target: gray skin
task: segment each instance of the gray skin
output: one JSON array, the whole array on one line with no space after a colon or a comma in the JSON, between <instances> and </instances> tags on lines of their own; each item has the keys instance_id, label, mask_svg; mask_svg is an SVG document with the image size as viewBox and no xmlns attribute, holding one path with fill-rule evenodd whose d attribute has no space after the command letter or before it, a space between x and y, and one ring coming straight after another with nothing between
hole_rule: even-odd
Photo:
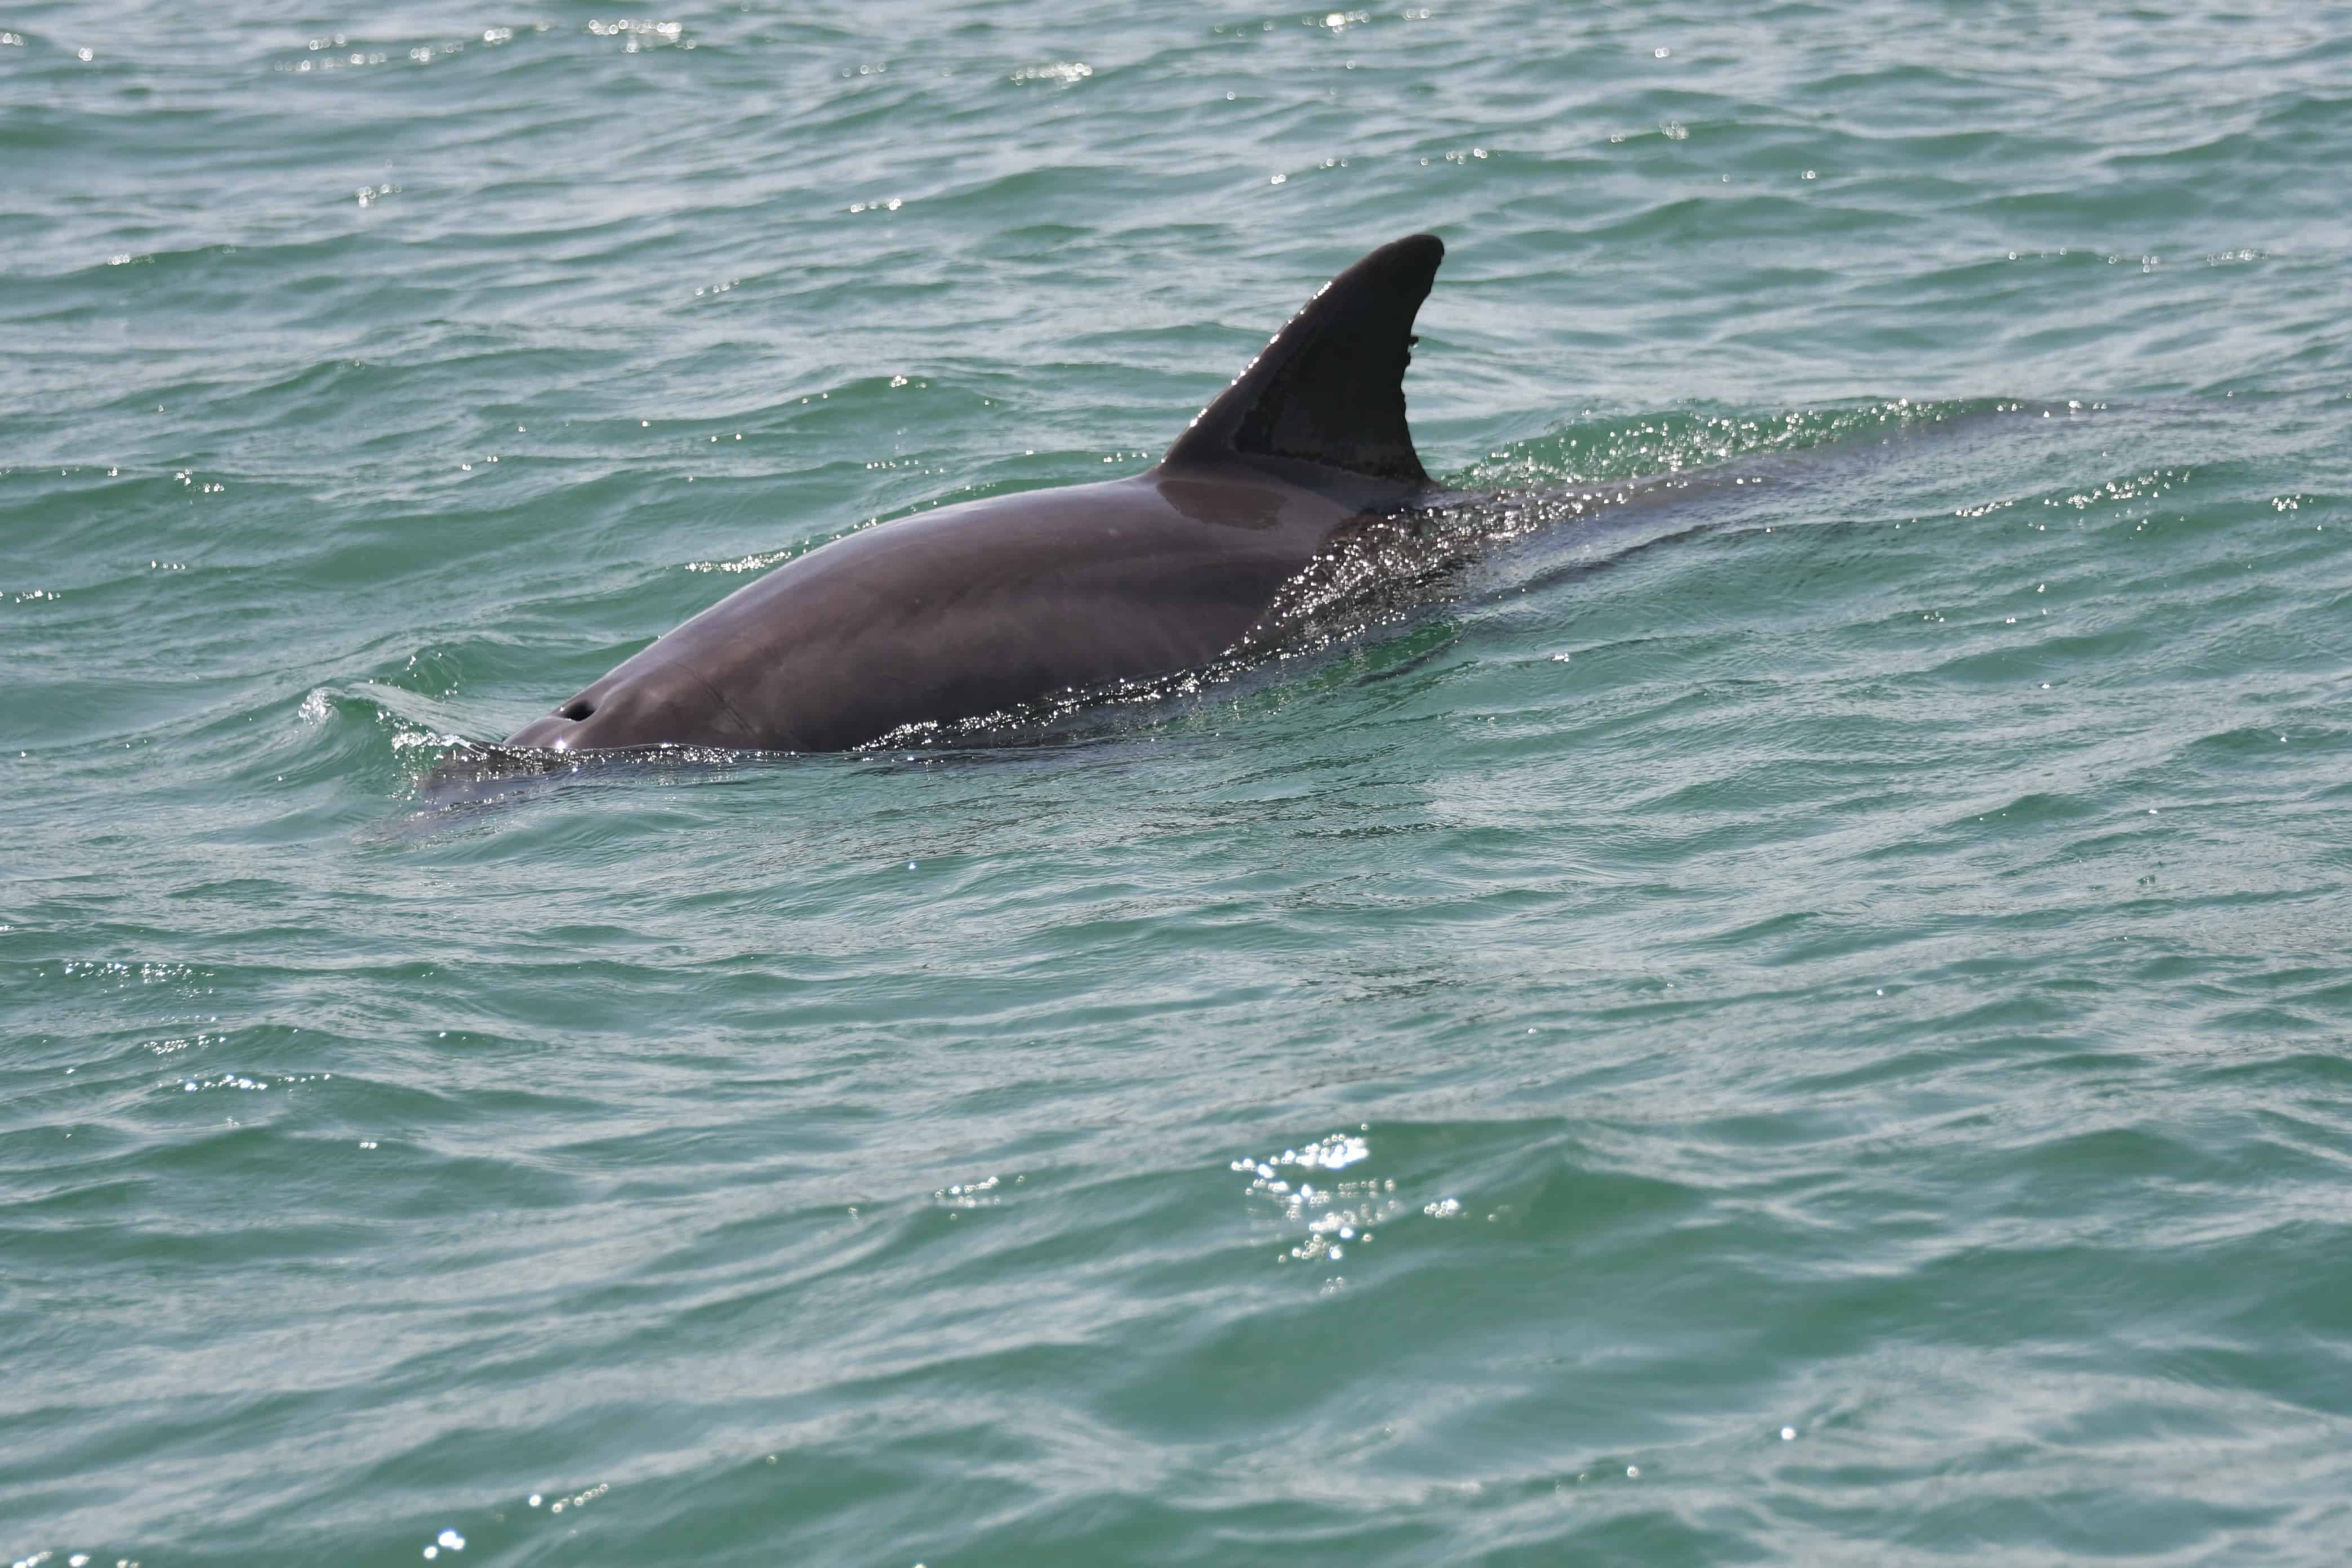
<instances>
[{"instance_id":1,"label":"gray skin","mask_svg":"<svg viewBox=\"0 0 2352 1568\"><path fill-rule=\"evenodd\" d=\"M908 724L978 718L1072 690L1164 676L1208 664L1262 628L1281 588L1350 531L1433 497L1405 425L1402 376L1410 358L1412 321L1444 254L1435 237L1417 235L1378 248L1326 286L1147 473L1129 479L1001 497L940 509L852 534L786 563L686 622L506 741L508 747L576 752L671 743L799 752L854 749Z\"/></svg>"}]
</instances>

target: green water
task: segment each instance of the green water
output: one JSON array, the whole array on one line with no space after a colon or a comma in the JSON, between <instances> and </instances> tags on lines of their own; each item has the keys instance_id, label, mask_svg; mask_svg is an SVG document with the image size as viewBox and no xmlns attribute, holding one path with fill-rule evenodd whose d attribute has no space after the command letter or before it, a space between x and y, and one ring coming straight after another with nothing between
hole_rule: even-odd
<instances>
[{"instance_id":1,"label":"green water","mask_svg":"<svg viewBox=\"0 0 2352 1568\"><path fill-rule=\"evenodd\" d=\"M1012 5L324 9L83 0L0 18L0 1562L605 1564L2336 1563L2352 1512L2352 10L1928 5L1313 10ZM583 772L488 805L443 805L417 786L455 737L499 737L767 565L855 527L958 498L1139 471L1316 286L1373 244L1427 229L1449 245L1407 387L1428 467L1535 526L1349 638L1003 747ZM1696 469L1708 481L1597 521L1556 517L1547 490Z\"/></svg>"}]
</instances>

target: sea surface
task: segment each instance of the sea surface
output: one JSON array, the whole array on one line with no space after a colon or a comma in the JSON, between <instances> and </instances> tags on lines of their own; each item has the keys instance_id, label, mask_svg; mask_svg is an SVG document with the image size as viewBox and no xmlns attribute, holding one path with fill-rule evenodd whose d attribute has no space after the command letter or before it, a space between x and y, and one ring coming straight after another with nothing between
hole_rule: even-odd
<instances>
[{"instance_id":1,"label":"sea surface","mask_svg":"<svg viewBox=\"0 0 2352 1568\"><path fill-rule=\"evenodd\" d=\"M677 5L26 1L0 20L0 1564L565 1564L2339 1563L2352 1537L2352 10L2338 5L1415 5L1345 10L970 0ZM936 734L845 757L680 757L446 796L424 782L461 741L494 741L757 573L850 531L961 499L1139 473L1318 285L1373 245L1425 230L1449 246L1406 386L1424 460L1502 525L1435 582L1276 657L968 743ZM1641 500L1580 518L1558 496L1601 484Z\"/></svg>"}]
</instances>

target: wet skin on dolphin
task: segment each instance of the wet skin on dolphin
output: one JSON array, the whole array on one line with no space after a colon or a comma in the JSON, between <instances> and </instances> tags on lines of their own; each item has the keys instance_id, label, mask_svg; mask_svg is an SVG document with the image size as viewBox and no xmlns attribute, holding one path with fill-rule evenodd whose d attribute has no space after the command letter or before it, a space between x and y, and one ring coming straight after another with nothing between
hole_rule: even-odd
<instances>
[{"instance_id":1,"label":"wet skin on dolphin","mask_svg":"<svg viewBox=\"0 0 2352 1568\"><path fill-rule=\"evenodd\" d=\"M1260 628L1283 587L1349 529L1433 495L1407 428L1402 386L1415 318L1444 253L1438 238L1414 235L1375 249L1322 289L1146 473L1128 479L993 498L940 509L852 534L787 563L686 622L506 741L509 747L583 751L671 743L798 752L848 750L912 723L961 720L1005 710L1066 690L1160 677L1208 664Z\"/></svg>"}]
</instances>

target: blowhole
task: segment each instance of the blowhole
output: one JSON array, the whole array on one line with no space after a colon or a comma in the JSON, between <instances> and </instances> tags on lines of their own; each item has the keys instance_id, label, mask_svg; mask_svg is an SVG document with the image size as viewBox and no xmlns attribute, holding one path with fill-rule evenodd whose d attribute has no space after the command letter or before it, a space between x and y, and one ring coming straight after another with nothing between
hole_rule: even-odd
<instances>
[{"instance_id":1,"label":"blowhole","mask_svg":"<svg viewBox=\"0 0 2352 1568\"><path fill-rule=\"evenodd\" d=\"M586 697L577 698L557 710L558 716L575 721L586 720L595 711L595 704Z\"/></svg>"}]
</instances>

